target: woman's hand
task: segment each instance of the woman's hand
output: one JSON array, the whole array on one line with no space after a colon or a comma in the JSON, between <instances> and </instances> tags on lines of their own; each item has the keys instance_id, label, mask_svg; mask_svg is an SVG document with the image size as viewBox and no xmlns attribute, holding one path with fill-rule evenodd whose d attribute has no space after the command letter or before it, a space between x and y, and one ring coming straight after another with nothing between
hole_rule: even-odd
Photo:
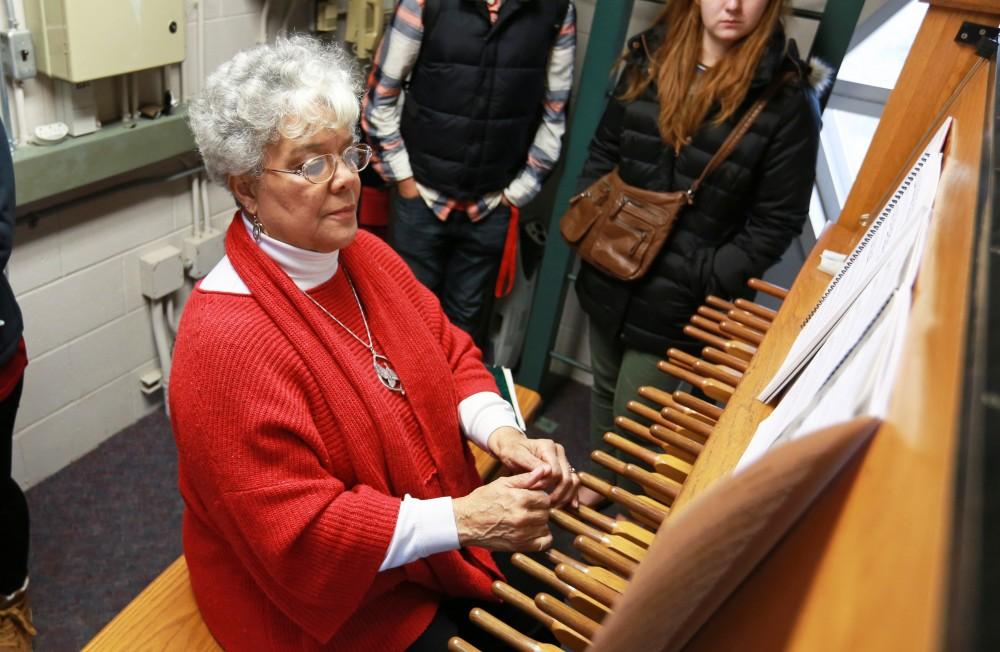
<instances>
[{"instance_id":1,"label":"woman's hand","mask_svg":"<svg viewBox=\"0 0 1000 652\"><path fill-rule=\"evenodd\" d=\"M572 501L573 507L577 506L576 496L579 485L579 477L569 463L562 445L549 439L532 439L527 437L517 429L505 426L495 430L488 438L489 449L506 467L514 471L532 471L538 468L548 467L551 471L547 488L553 507L560 507Z\"/></svg>"},{"instance_id":2,"label":"woman's hand","mask_svg":"<svg viewBox=\"0 0 1000 652\"><path fill-rule=\"evenodd\" d=\"M397 183L397 190L400 196L405 199L412 199L419 196L419 191L416 183L414 177L409 177L402 180Z\"/></svg>"},{"instance_id":3,"label":"woman's hand","mask_svg":"<svg viewBox=\"0 0 1000 652\"><path fill-rule=\"evenodd\" d=\"M540 551L552 546L552 536L548 527L550 499L543 489L551 472L547 467L542 466L529 473L500 478L475 490L465 497L453 499L453 508L461 546L479 546L498 551Z\"/></svg>"}]
</instances>

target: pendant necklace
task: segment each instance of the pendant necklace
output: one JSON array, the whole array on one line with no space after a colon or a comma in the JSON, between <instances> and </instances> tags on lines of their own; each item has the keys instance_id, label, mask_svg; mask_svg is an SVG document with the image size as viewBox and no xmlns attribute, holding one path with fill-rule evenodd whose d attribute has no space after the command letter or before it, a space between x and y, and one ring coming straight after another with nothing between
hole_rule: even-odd
<instances>
[{"instance_id":1,"label":"pendant necklace","mask_svg":"<svg viewBox=\"0 0 1000 652\"><path fill-rule=\"evenodd\" d=\"M303 292L318 308L360 343L368 349L371 354L373 369L381 384L389 390L405 396L405 391L399 378L386 356L376 352L364 309L354 285L345 267L342 267L344 274L353 294L359 309L368 339L367 343L324 307L307 292Z\"/></svg>"}]
</instances>

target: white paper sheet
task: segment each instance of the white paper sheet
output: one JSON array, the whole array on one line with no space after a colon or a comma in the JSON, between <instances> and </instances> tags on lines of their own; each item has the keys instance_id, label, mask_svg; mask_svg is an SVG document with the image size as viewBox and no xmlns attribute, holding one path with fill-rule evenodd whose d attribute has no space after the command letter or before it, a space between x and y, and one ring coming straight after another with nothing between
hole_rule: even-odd
<instances>
[{"instance_id":1,"label":"white paper sheet","mask_svg":"<svg viewBox=\"0 0 1000 652\"><path fill-rule=\"evenodd\" d=\"M885 264L895 259L901 247L912 246L912 230L919 227L921 212L930 210L940 175L941 150L951 122L949 117L944 122L916 163L848 258L848 262L841 271L831 282L819 303L793 344L779 370L757 397L762 402L771 402L800 373L840 320L852 307L861 294L873 281Z\"/></svg>"},{"instance_id":2,"label":"white paper sheet","mask_svg":"<svg viewBox=\"0 0 1000 652\"><path fill-rule=\"evenodd\" d=\"M853 260L852 269L840 277L837 285L806 325L786 359L788 376L774 391L787 390L770 416L761 422L736 469L744 468L763 456L773 445L862 414L885 417L902 351L912 298L912 291L925 247L942 165L942 154L938 151L924 154L919 170L910 176L908 189L894 204L892 219L886 218ZM949 120L931 143L940 149ZM793 352L800 356L792 367Z\"/></svg>"}]
</instances>

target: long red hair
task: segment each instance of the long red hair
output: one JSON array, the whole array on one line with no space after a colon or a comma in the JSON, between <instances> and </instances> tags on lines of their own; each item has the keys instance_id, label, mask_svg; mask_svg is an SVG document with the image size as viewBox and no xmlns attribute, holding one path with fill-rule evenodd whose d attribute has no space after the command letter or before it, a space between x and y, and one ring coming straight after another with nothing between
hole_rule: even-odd
<instances>
[{"instance_id":1,"label":"long red hair","mask_svg":"<svg viewBox=\"0 0 1000 652\"><path fill-rule=\"evenodd\" d=\"M718 103L719 109L713 119L713 123L722 123L732 116L743 102L760 61L775 30L779 25L783 14L783 0L771 0L754 30L734 45L718 63L708 70L698 73L697 67L701 54L703 25L699 3L695 0L669 0L656 22L668 28L665 41L652 55L648 75L637 71L629 81L621 100L633 101L655 80L660 107L658 125L663 141L678 152L705 120L712 107Z\"/></svg>"}]
</instances>

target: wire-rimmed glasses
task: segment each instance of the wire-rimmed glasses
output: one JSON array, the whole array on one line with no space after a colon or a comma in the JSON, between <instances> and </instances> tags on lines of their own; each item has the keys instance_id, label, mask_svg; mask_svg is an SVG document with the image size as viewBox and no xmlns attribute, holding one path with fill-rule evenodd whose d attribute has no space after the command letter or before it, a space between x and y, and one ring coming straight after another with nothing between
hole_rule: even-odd
<instances>
[{"instance_id":1,"label":"wire-rimmed glasses","mask_svg":"<svg viewBox=\"0 0 1000 652\"><path fill-rule=\"evenodd\" d=\"M373 155L373 149L366 144L354 144L345 149L341 154L324 154L308 159L295 170L271 168L263 168L267 171L298 175L313 184L322 184L328 182L336 172L339 158L354 172L359 172L367 167Z\"/></svg>"}]
</instances>

